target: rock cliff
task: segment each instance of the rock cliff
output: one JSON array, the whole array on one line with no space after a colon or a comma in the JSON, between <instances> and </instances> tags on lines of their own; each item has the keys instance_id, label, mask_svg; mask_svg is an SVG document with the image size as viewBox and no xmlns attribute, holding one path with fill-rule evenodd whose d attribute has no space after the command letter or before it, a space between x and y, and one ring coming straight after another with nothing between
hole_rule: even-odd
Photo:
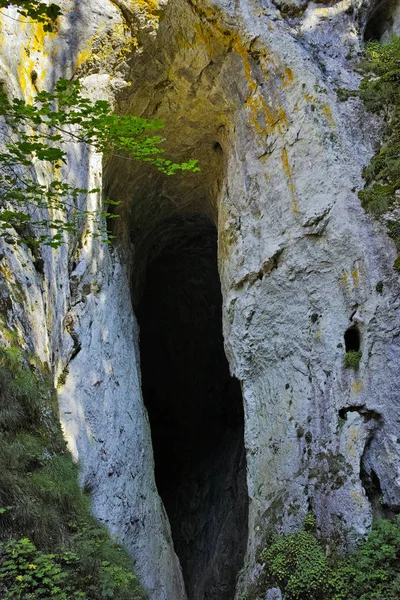
<instances>
[{"instance_id":1,"label":"rock cliff","mask_svg":"<svg viewBox=\"0 0 400 600\"><path fill-rule=\"evenodd\" d=\"M102 188L105 196L122 201L112 247L86 235L73 237L58 250L41 249L41 268L29 249L0 240L1 300L3 323L18 333L21 344L50 365L58 392L61 419L71 452L80 463L82 484L92 492L94 512L128 548L152 600L232 599L237 572L236 599L257 575L257 551L269 526L285 531L296 530L309 510L315 513L320 534L350 548L366 533L374 516L400 507L399 369L400 359L399 279L393 268L397 250L382 225L364 212L356 193L364 184L361 173L379 143L379 122L366 112L359 99L338 100L338 89L357 87L360 77L356 69L364 39L386 37L397 30L398 5L352 0L316 4L292 0L216 0L62 0L58 31L45 35L41 25L22 23L14 9L1 14L0 78L11 95L30 99L37 89L50 89L57 77L80 77L91 96L110 99L116 111L165 120L166 152L175 159L198 158L202 172L167 177L146 166L113 155L107 159L70 147L68 178L77 186ZM362 350L359 370L344 368L345 350Z\"/></svg>"}]
</instances>

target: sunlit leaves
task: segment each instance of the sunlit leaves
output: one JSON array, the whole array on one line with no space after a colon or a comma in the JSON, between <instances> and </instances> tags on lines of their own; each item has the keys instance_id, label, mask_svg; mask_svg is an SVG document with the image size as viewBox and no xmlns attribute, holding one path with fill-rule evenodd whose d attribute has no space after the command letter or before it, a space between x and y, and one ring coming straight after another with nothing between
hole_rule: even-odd
<instances>
[{"instance_id":1,"label":"sunlit leaves","mask_svg":"<svg viewBox=\"0 0 400 600\"><path fill-rule=\"evenodd\" d=\"M67 162L67 143L77 144L105 155L122 154L128 158L152 164L157 169L168 176L180 171L199 171L196 160L191 159L182 163L177 163L163 157L163 137L154 133L164 125L158 120L149 120L129 115L117 115L112 113L109 103L102 100L93 101L83 96L80 83L61 79L55 85L53 94L46 91L39 92L31 104L16 98L9 100L4 92L0 92L0 115L3 119L4 143L0 158L0 194L2 210L0 210L0 230L8 234L8 241L13 237L12 229L18 233L21 225L34 225L32 232L28 237L29 243L43 243L57 248L64 239L63 234L79 231L83 224L92 221L91 233L106 238L105 220L114 216L103 208L96 211L88 211L84 208L87 196L99 191L79 188L60 178L55 178L49 183L39 183L36 171L57 173ZM62 211L62 216L55 217L55 211Z\"/></svg>"},{"instance_id":2,"label":"sunlit leaves","mask_svg":"<svg viewBox=\"0 0 400 600\"><path fill-rule=\"evenodd\" d=\"M26 17L43 24L44 31L49 32L53 31L53 24L57 18L62 14L59 6L53 3L48 4L35 0L0 0L0 8L17 7L18 12L21 16Z\"/></svg>"}]
</instances>

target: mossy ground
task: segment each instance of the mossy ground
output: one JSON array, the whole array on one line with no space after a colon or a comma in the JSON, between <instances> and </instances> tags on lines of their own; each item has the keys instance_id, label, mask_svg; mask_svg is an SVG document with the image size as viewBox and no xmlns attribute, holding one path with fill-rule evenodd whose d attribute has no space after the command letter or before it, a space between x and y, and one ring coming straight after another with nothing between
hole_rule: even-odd
<instances>
[{"instance_id":1,"label":"mossy ground","mask_svg":"<svg viewBox=\"0 0 400 600\"><path fill-rule=\"evenodd\" d=\"M2 347L0 353L0 597L4 600L17 598L27 600L64 599L98 600L102 598L112 598L116 600L140 600L145 598L134 573L131 561L125 551L112 540L106 529L90 515L90 498L81 491L78 484L78 469L66 448L57 416L57 399L50 379L32 357L28 357L15 348Z\"/></svg>"}]
</instances>

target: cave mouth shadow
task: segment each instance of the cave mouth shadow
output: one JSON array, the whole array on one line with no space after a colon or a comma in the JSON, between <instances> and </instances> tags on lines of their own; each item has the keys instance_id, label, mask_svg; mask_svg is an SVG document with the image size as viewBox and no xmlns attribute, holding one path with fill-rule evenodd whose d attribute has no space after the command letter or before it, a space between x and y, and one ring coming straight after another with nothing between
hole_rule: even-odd
<instances>
[{"instance_id":1,"label":"cave mouth shadow","mask_svg":"<svg viewBox=\"0 0 400 600\"><path fill-rule=\"evenodd\" d=\"M149 247L147 268L142 296L136 311L140 329L140 347L143 395L150 421L155 462L156 483L170 522L175 550L180 560L189 600L233 600L237 575L243 564L247 540L248 495L247 490L243 405L240 384L230 373L223 345L222 322L222 300L217 263L217 233L214 224L203 215L187 215L170 218L161 228L161 232Z\"/></svg>"}]
</instances>

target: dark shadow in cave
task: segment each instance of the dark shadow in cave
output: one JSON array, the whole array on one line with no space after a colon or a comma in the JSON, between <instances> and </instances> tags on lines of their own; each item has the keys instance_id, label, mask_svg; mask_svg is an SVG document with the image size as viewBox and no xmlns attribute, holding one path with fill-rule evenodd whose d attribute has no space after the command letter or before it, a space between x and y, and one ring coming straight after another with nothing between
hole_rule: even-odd
<instances>
[{"instance_id":1,"label":"dark shadow in cave","mask_svg":"<svg viewBox=\"0 0 400 600\"><path fill-rule=\"evenodd\" d=\"M181 563L189 600L233 600L238 571L242 567L246 548L248 501L243 427L244 421L240 383L230 376L223 346L222 323L222 301L217 264L217 233L213 224L201 214L167 219L153 238L149 252L145 286L137 312L140 329L140 344L143 394L150 420L155 460L156 482L170 521L175 549Z\"/></svg>"},{"instance_id":2,"label":"dark shadow in cave","mask_svg":"<svg viewBox=\"0 0 400 600\"><path fill-rule=\"evenodd\" d=\"M355 325L346 330L344 336L345 344L345 348L346 352L356 351L360 351L360 344L361 342L359 329Z\"/></svg>"},{"instance_id":3,"label":"dark shadow in cave","mask_svg":"<svg viewBox=\"0 0 400 600\"><path fill-rule=\"evenodd\" d=\"M397 0L382 0L384 1L377 2L370 16L364 31L364 39L366 42L371 41L381 41L385 33L389 30L391 30L394 24L394 16L397 6Z\"/></svg>"}]
</instances>

